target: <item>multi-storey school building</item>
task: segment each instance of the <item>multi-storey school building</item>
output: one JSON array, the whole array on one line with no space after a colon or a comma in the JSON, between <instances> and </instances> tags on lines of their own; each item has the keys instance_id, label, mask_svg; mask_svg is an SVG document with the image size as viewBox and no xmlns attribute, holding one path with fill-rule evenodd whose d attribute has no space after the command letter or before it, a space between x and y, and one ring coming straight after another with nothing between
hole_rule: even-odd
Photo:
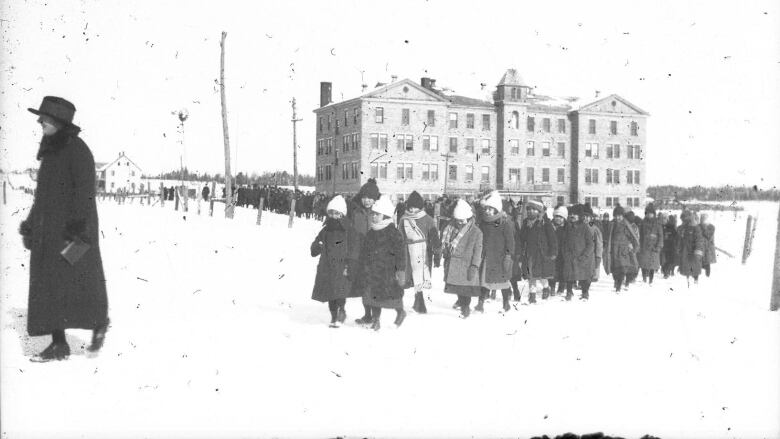
<instances>
[{"instance_id":1,"label":"multi-storey school building","mask_svg":"<svg viewBox=\"0 0 780 439\"><path fill-rule=\"evenodd\" d=\"M381 191L402 200L415 189L428 199L445 193L467 195L494 188L514 197L539 197L551 204L589 201L595 207L608 207L618 202L623 205L639 206L645 195L645 127L648 114L619 96L613 95L578 107L576 98L554 98L534 93L513 68L502 77L493 96L493 102L445 93L437 88L432 78L422 78L420 84L407 79L381 86L356 98L337 103L331 103L331 83L321 82L320 108L316 109L316 189L321 192L356 193L369 177L376 178Z\"/></svg>"}]
</instances>

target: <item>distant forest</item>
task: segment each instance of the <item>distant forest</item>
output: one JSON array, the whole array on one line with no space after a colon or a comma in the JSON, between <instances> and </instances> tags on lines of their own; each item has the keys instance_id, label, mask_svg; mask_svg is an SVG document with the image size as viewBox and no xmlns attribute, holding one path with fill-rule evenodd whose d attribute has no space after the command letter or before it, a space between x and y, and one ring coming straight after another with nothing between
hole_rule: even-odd
<instances>
[{"instance_id":1,"label":"distant forest","mask_svg":"<svg viewBox=\"0 0 780 439\"><path fill-rule=\"evenodd\" d=\"M719 187L705 187L701 186L687 187L668 185L661 186L649 186L647 189L647 195L657 201L666 200L688 201L686 200L721 201L768 200L776 201L780 200L780 190L776 188L768 189L760 189L756 186L732 186L728 185Z\"/></svg>"},{"instance_id":2,"label":"distant forest","mask_svg":"<svg viewBox=\"0 0 780 439\"><path fill-rule=\"evenodd\" d=\"M233 177L233 181L235 185L270 185L289 186L293 185L293 175L285 171L279 171L273 172L267 171L261 174L254 172L250 175L240 172ZM215 174L191 172L185 167L183 171L176 170L155 175L146 175L143 177L152 178L177 180L182 179L188 181L198 181L209 182L215 180L220 183L224 183L224 177L220 174ZM305 174L298 174L298 186L315 186L315 180L313 176Z\"/></svg>"}]
</instances>

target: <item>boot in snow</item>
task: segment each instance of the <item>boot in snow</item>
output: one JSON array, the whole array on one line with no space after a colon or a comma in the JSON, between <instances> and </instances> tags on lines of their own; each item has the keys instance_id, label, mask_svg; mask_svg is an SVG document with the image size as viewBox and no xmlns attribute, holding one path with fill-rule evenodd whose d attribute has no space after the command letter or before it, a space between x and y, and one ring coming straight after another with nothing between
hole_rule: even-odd
<instances>
[{"instance_id":1,"label":"boot in snow","mask_svg":"<svg viewBox=\"0 0 780 439\"><path fill-rule=\"evenodd\" d=\"M573 296L573 292L571 292L567 291L566 293L565 300L570 302Z\"/></svg>"},{"instance_id":2,"label":"boot in snow","mask_svg":"<svg viewBox=\"0 0 780 439\"><path fill-rule=\"evenodd\" d=\"M461 308L461 300L459 296L458 298L455 303L454 303L452 307L453 309L457 309Z\"/></svg>"},{"instance_id":3,"label":"boot in snow","mask_svg":"<svg viewBox=\"0 0 780 439\"><path fill-rule=\"evenodd\" d=\"M427 313L427 309L425 303L425 299L422 292L416 292L415 295L415 303L416 307L414 309L417 313L421 314L425 314Z\"/></svg>"},{"instance_id":4,"label":"boot in snow","mask_svg":"<svg viewBox=\"0 0 780 439\"><path fill-rule=\"evenodd\" d=\"M521 300L519 289L513 289L513 301L518 302Z\"/></svg>"},{"instance_id":5,"label":"boot in snow","mask_svg":"<svg viewBox=\"0 0 780 439\"><path fill-rule=\"evenodd\" d=\"M510 297L510 292L508 291L502 290L503 308L504 312L508 312L510 309L510 305L509 301Z\"/></svg>"},{"instance_id":6,"label":"boot in snow","mask_svg":"<svg viewBox=\"0 0 780 439\"><path fill-rule=\"evenodd\" d=\"M337 315L337 320L338 322L343 324L346 319L346 314L344 306L343 305L339 307Z\"/></svg>"},{"instance_id":7,"label":"boot in snow","mask_svg":"<svg viewBox=\"0 0 780 439\"><path fill-rule=\"evenodd\" d=\"M470 307L466 306L462 306L461 309L461 313L459 317L464 319L469 317L469 316L471 312Z\"/></svg>"},{"instance_id":8,"label":"boot in snow","mask_svg":"<svg viewBox=\"0 0 780 439\"><path fill-rule=\"evenodd\" d=\"M536 302L536 293L532 293L534 292L530 293L529 294L529 304L535 304Z\"/></svg>"},{"instance_id":9,"label":"boot in snow","mask_svg":"<svg viewBox=\"0 0 780 439\"><path fill-rule=\"evenodd\" d=\"M372 316L373 318L371 327L374 331L378 331L380 328L380 324L381 308L376 307L372 307Z\"/></svg>"},{"instance_id":10,"label":"boot in snow","mask_svg":"<svg viewBox=\"0 0 780 439\"><path fill-rule=\"evenodd\" d=\"M547 300L550 296L550 289L548 288L543 288L542 293L542 300Z\"/></svg>"},{"instance_id":11,"label":"boot in snow","mask_svg":"<svg viewBox=\"0 0 780 439\"><path fill-rule=\"evenodd\" d=\"M396 310L397 312L397 316L394 322L397 327L400 327L404 320L407 314L402 308L400 308Z\"/></svg>"},{"instance_id":12,"label":"boot in snow","mask_svg":"<svg viewBox=\"0 0 780 439\"><path fill-rule=\"evenodd\" d=\"M480 312L480 313L484 312L484 296L480 296L478 300L478 302L474 309L475 312Z\"/></svg>"},{"instance_id":13,"label":"boot in snow","mask_svg":"<svg viewBox=\"0 0 780 439\"><path fill-rule=\"evenodd\" d=\"M70 354L70 349L67 342L56 341L58 342L53 341L49 346L40 353L32 357L30 361L39 363L52 361L54 360L58 361L67 359Z\"/></svg>"},{"instance_id":14,"label":"boot in snow","mask_svg":"<svg viewBox=\"0 0 780 439\"><path fill-rule=\"evenodd\" d=\"M368 306L364 305L365 312L363 317L360 318L355 320L355 323L362 325L368 325L372 323L373 322L371 312L371 308Z\"/></svg>"}]
</instances>

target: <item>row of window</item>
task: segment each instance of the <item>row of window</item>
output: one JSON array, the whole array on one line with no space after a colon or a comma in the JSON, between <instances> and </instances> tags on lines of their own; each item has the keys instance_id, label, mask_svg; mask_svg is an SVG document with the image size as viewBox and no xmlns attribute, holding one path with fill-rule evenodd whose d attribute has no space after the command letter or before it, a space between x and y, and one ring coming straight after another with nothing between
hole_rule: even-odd
<instances>
[{"instance_id":1,"label":"row of window","mask_svg":"<svg viewBox=\"0 0 780 439\"><path fill-rule=\"evenodd\" d=\"M522 181L520 168L509 168L508 171L507 182L518 184ZM525 170L525 180L527 184L532 184L537 183L535 168L531 167L527 167ZM551 168L541 168L541 183L550 183L551 175L550 176ZM565 184L565 168L557 168L556 183L561 184Z\"/></svg>"},{"instance_id":2,"label":"row of window","mask_svg":"<svg viewBox=\"0 0 780 439\"><path fill-rule=\"evenodd\" d=\"M113 170L110 171L110 176L115 176L115 171ZM135 171L130 171L130 176L135 176ZM98 178L100 178L99 172L98 174Z\"/></svg>"},{"instance_id":3,"label":"row of window","mask_svg":"<svg viewBox=\"0 0 780 439\"><path fill-rule=\"evenodd\" d=\"M605 145L605 157L608 159L621 159L621 150L622 148L620 144L611 143ZM599 143L585 143L584 153L585 157L597 159L600 158L599 151ZM625 157L628 159L634 159L638 160L641 159L641 146L636 144L626 145L626 150Z\"/></svg>"},{"instance_id":4,"label":"row of window","mask_svg":"<svg viewBox=\"0 0 780 439\"><path fill-rule=\"evenodd\" d=\"M599 169L591 168L584 169L585 184L599 184ZM607 184L621 184L620 171L616 169L606 169L605 175ZM641 184L640 179L640 170L627 170L625 174L626 175L625 182L627 184Z\"/></svg>"},{"instance_id":5,"label":"row of window","mask_svg":"<svg viewBox=\"0 0 780 439\"><path fill-rule=\"evenodd\" d=\"M588 134L594 135L597 134L597 121L594 119L589 119L588 124ZM618 121L610 121L609 126L609 135L618 135ZM632 121L629 127L629 131L631 136L638 136L638 122Z\"/></svg>"},{"instance_id":6,"label":"row of window","mask_svg":"<svg viewBox=\"0 0 780 439\"><path fill-rule=\"evenodd\" d=\"M626 200L625 206L630 207L641 207L639 197L627 197ZM620 197L605 197L605 203L606 207L614 207L620 204ZM593 207L599 207L599 197L584 196L584 202L589 203Z\"/></svg>"},{"instance_id":7,"label":"row of window","mask_svg":"<svg viewBox=\"0 0 780 439\"><path fill-rule=\"evenodd\" d=\"M349 126L349 122L351 118L353 125L359 125L360 108L355 108L350 111L349 109L343 111L343 120L336 117L335 124L336 127L344 126L345 127ZM319 116L318 121L318 131L323 133L323 129L326 127L328 131L332 128L334 121L334 114L329 114L326 116Z\"/></svg>"},{"instance_id":8,"label":"row of window","mask_svg":"<svg viewBox=\"0 0 780 439\"><path fill-rule=\"evenodd\" d=\"M374 123L385 123L385 109L382 107L374 107ZM449 129L457 129L459 125L459 114L455 112L448 112ZM481 114L481 129L488 131L491 129L491 114ZM476 126L476 115L473 113L466 113L465 126L468 129L474 129ZM432 127L436 125L436 114L434 110L427 110L426 126ZM410 109L404 108L401 111L401 125L410 125Z\"/></svg>"},{"instance_id":9,"label":"row of window","mask_svg":"<svg viewBox=\"0 0 780 439\"><path fill-rule=\"evenodd\" d=\"M515 129L519 129L519 113L515 111L511 113L510 126ZM527 131L534 132L536 128L536 120L534 116L527 116ZM546 133L551 133L551 118L542 118L542 131ZM566 120L561 118L557 119L557 133L566 133Z\"/></svg>"},{"instance_id":10,"label":"row of window","mask_svg":"<svg viewBox=\"0 0 780 439\"><path fill-rule=\"evenodd\" d=\"M421 170L419 176L422 181L439 181L439 164L433 163L416 164ZM415 176L414 168L415 164L411 163L395 163L395 178L398 180L413 180ZM380 179L388 179L388 169L391 165L385 162L380 163L371 163L370 177ZM464 165L463 170L464 182L470 182L474 181L474 173L475 169L474 165ZM449 165L447 177L448 181L458 181L459 169L459 165ZM490 182L490 166L480 166L480 172L481 182Z\"/></svg>"}]
</instances>

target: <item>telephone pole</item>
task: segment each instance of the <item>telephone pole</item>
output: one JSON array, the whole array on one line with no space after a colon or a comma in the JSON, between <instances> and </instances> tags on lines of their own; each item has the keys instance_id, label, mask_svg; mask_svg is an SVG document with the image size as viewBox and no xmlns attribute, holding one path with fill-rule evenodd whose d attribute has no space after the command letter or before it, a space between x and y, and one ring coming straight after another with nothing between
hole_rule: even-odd
<instances>
[{"instance_id":1,"label":"telephone pole","mask_svg":"<svg viewBox=\"0 0 780 439\"><path fill-rule=\"evenodd\" d=\"M447 191L449 172L449 160L451 156L452 155L448 152L445 154L441 154L441 156L445 158L444 180L444 194L442 195L446 195Z\"/></svg>"},{"instance_id":2,"label":"telephone pole","mask_svg":"<svg viewBox=\"0 0 780 439\"><path fill-rule=\"evenodd\" d=\"M233 213L232 183L230 167L230 152L228 128L226 102L224 74L225 50L225 41L227 33L224 30L221 35L220 80L221 104L222 113L225 159L225 218L233 218Z\"/></svg>"},{"instance_id":3,"label":"telephone pole","mask_svg":"<svg viewBox=\"0 0 780 439\"><path fill-rule=\"evenodd\" d=\"M298 179L297 156L297 122L302 121L302 119L297 119L296 114L296 101L293 96L292 102L292 106L293 142L293 155L294 165L293 169L294 173L294 190L297 194L298 188Z\"/></svg>"}]
</instances>

